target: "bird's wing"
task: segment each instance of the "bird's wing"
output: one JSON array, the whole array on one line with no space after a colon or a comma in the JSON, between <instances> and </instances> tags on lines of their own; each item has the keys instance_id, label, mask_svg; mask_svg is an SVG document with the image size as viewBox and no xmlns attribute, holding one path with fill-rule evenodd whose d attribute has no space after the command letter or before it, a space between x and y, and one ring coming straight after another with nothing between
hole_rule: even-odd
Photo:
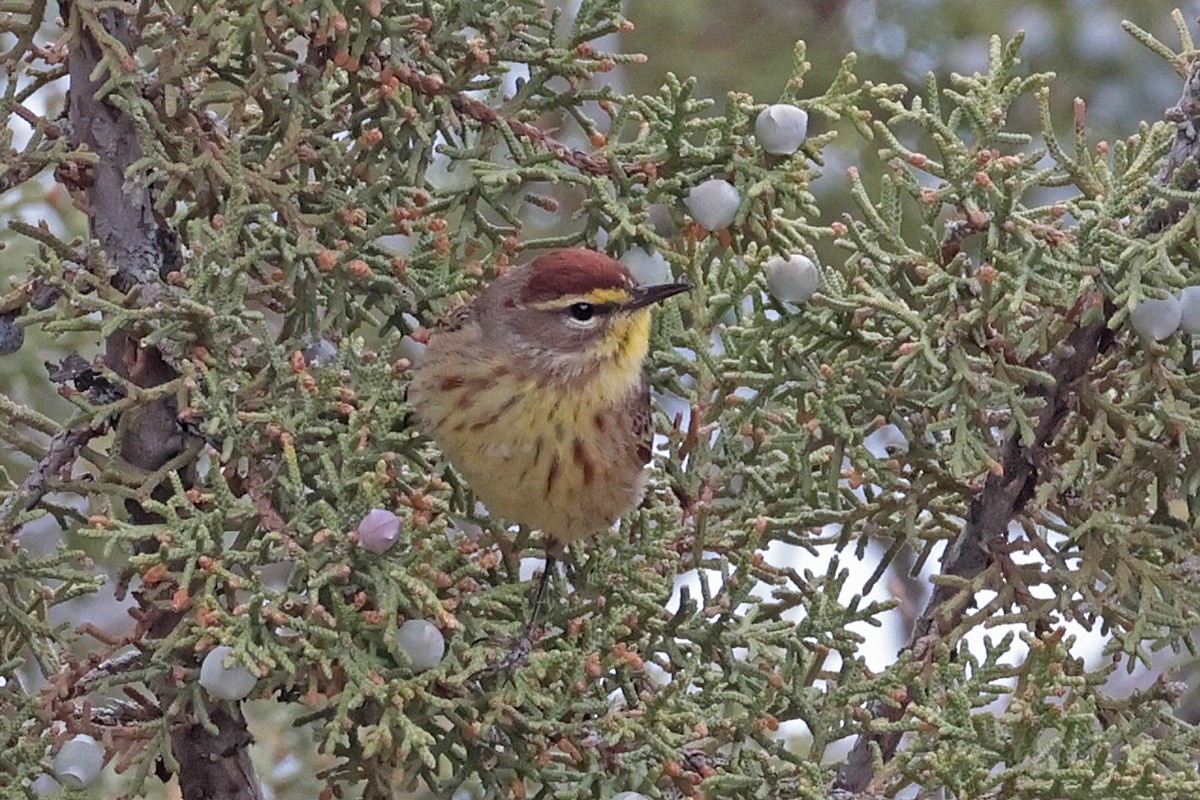
<instances>
[{"instance_id":1,"label":"bird's wing","mask_svg":"<svg viewBox=\"0 0 1200 800\"><path fill-rule=\"evenodd\" d=\"M475 306L473 297L472 299L450 309L437 319L433 326L433 336L436 337L440 334L458 331L471 323L474 317ZM411 383L404 388L404 398L406 402L411 402ZM409 421L406 416L405 421Z\"/></svg>"},{"instance_id":2,"label":"bird's wing","mask_svg":"<svg viewBox=\"0 0 1200 800\"><path fill-rule=\"evenodd\" d=\"M439 320L437 330L449 332L459 330L470 322L474 314L474 299L453 308L447 312L443 318Z\"/></svg>"}]
</instances>

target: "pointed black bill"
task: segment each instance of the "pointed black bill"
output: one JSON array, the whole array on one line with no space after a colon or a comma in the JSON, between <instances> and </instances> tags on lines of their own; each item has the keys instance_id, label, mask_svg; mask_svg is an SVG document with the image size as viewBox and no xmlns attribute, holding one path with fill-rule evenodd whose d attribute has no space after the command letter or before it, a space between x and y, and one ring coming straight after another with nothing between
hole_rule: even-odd
<instances>
[{"instance_id":1,"label":"pointed black bill","mask_svg":"<svg viewBox=\"0 0 1200 800\"><path fill-rule=\"evenodd\" d=\"M630 311L658 303L670 297L691 289L691 285L686 282L678 282L674 283L639 287L634 290L632 299L623 306L623 310Z\"/></svg>"}]
</instances>

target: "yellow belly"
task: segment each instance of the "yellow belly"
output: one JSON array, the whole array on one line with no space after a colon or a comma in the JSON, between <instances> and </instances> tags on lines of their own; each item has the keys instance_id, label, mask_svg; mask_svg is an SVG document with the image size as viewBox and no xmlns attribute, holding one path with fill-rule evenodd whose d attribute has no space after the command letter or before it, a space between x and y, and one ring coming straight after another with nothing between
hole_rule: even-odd
<instances>
[{"instance_id":1,"label":"yellow belly","mask_svg":"<svg viewBox=\"0 0 1200 800\"><path fill-rule=\"evenodd\" d=\"M511 424L496 425L486 438L461 437L452 432L444 438L443 450L491 512L505 520L538 529L564 543L608 529L640 500L644 484L644 467L632 452L633 448L620 446L619 437L598 437L594 411L573 414L565 403L547 402L533 393L513 408ZM611 411L602 413L607 429L613 429L620 421Z\"/></svg>"},{"instance_id":2,"label":"yellow belly","mask_svg":"<svg viewBox=\"0 0 1200 800\"><path fill-rule=\"evenodd\" d=\"M420 372L410 388L410 399L425 428L490 512L507 522L524 524L565 543L605 530L639 502L644 490L645 472L631 420L629 398L640 384L640 360L632 375L621 375L623 386L613 383L614 374L607 375L607 385L565 387L516 376L498 361L479 359L479 353L468 371L456 371L451 378ZM439 359L434 340L426 357Z\"/></svg>"}]
</instances>

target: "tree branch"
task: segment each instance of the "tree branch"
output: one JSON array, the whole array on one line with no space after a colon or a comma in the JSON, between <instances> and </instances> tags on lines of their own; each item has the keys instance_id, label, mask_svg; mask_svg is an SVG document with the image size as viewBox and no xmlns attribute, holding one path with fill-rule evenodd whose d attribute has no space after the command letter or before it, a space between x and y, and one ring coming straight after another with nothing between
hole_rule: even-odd
<instances>
[{"instance_id":1,"label":"tree branch","mask_svg":"<svg viewBox=\"0 0 1200 800\"><path fill-rule=\"evenodd\" d=\"M905 647L917 661L931 657L942 636L957 627L974 596L960 588L962 581L970 581L992 565L994 549L1006 539L1009 524L1023 511L1028 500L1033 497L1039 480L1039 466L1047 462L1046 452L1067 415L1081 380L1086 376L1100 355L1114 343L1107 324L1111 313L1099 292L1090 292L1073 309L1081 321L1057 350L1047 371L1055 378L1052 386L1036 385L1026 389L1026 395L1044 398L1045 403L1037 414L1034 442L1026 443L1014 432L1003 447L1002 472L989 475L981 492L972 500L963 529L944 557L941 574L961 579L953 585L938 582ZM886 763L894 756L902 734L898 731L860 736L834 784L835 789L862 793L874 776L874 746L878 747L881 759ZM870 716L896 722L902 717L915 692L909 692L907 699L893 704L878 701L869 707Z\"/></svg>"},{"instance_id":2,"label":"tree branch","mask_svg":"<svg viewBox=\"0 0 1200 800\"><path fill-rule=\"evenodd\" d=\"M493 108L447 86L441 78L419 73L404 65L394 65L387 68L393 76L406 86L427 97L445 97L458 113L489 127L506 126L516 135L538 144L554 155L559 161L587 175L602 177L610 177L618 170L626 176L640 176L647 179L655 177L658 171L657 165L648 163L634 164L622 164L617 168L603 156L571 148L535 126L519 120L503 117Z\"/></svg>"},{"instance_id":3,"label":"tree branch","mask_svg":"<svg viewBox=\"0 0 1200 800\"><path fill-rule=\"evenodd\" d=\"M246 728L245 721L236 704L225 704L208 708L211 729L199 721L186 723L175 728L172 733L172 750L180 765L180 781L183 800L262 800L259 781L247 755L247 749L252 739Z\"/></svg>"},{"instance_id":4,"label":"tree branch","mask_svg":"<svg viewBox=\"0 0 1200 800\"><path fill-rule=\"evenodd\" d=\"M79 451L88 441L104 432L104 428L92 428L87 426L63 430L54 437L47 449L46 456L26 476L17 491L8 497L0 507L0 520L4 520L6 534L10 515L16 509L27 511L33 508L48 491L46 484L49 478L74 462Z\"/></svg>"},{"instance_id":5,"label":"tree branch","mask_svg":"<svg viewBox=\"0 0 1200 800\"><path fill-rule=\"evenodd\" d=\"M1081 320L1051 360L1048 371L1055 379L1051 387L1033 386L1025 393L1046 399L1037 417L1034 442L1025 444L1015 432L1003 446L1003 472L989 476L980 494L972 501L964 528L944 557L941 574L960 578L956 586L937 584L905 647L916 660L930 658L940 637L957 627L974 595L957 587L972 579L992 565L994 548L1004 541L1008 527L1035 493L1039 478L1038 464L1045 464L1045 452L1067 416L1077 388L1102 353L1114 342L1107 324L1113 310L1099 292L1094 291L1082 297L1073 310ZM1191 190L1200 184L1200 60L1193 63L1179 103L1167 111L1166 117L1177 124L1175 139L1163 170L1158 175L1159 182ZM863 792L874 778L875 747L884 764L894 756L902 735L901 731L861 735L832 785L836 791ZM1188 206L1175 201L1151 215L1142 231L1147 235L1162 230L1181 218ZM902 718L914 693L910 692L907 699L896 703L875 702L867 709L873 718L896 722Z\"/></svg>"},{"instance_id":6,"label":"tree branch","mask_svg":"<svg viewBox=\"0 0 1200 800\"><path fill-rule=\"evenodd\" d=\"M70 46L68 115L73 149L87 148L99 156L80 189L90 218L90 233L115 269L114 287L151 301L164 290L158 281L165 267L176 268L178 244L173 232L155 213L152 192L129 170L144 156L135 120L105 98L120 91L139 67L134 57L141 37L125 7L75 0L63 3L63 15L68 21ZM175 725L171 748L180 766L179 779L184 799L227 798L234 800L261 800L262 793L247 751L251 739L240 711L214 707L205 719L203 710L187 707ZM123 413L118 426L119 454L128 462L152 474L184 450L184 439L173 398L164 398ZM119 330L107 338L105 364L134 385L145 388L159 386L178 376L156 348L143 346L137 330ZM138 593L151 637L167 635L183 617L160 609L151 590ZM126 507L135 522L159 521L138 503L127 500ZM174 694L173 685L153 686L160 698ZM161 485L154 494L170 491Z\"/></svg>"}]
</instances>

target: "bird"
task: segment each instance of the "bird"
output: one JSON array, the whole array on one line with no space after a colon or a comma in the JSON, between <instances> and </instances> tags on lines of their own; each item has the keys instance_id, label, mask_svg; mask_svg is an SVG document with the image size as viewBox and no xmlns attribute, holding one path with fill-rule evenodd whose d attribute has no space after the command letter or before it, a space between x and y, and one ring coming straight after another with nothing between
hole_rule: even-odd
<instances>
[{"instance_id":1,"label":"bird","mask_svg":"<svg viewBox=\"0 0 1200 800\"><path fill-rule=\"evenodd\" d=\"M413 368L407 396L419 427L439 446L445 459L464 477L479 501L504 522L539 530L546 539L546 559L524 634L503 666L519 663L528 655L553 566L567 545L606 531L643 499L653 436L649 385L642 366L650 349L651 307L692 287L684 281L640 286L623 264L603 253L583 247L553 251L504 272L467 304L454 311L430 337L423 357Z\"/></svg>"}]
</instances>

